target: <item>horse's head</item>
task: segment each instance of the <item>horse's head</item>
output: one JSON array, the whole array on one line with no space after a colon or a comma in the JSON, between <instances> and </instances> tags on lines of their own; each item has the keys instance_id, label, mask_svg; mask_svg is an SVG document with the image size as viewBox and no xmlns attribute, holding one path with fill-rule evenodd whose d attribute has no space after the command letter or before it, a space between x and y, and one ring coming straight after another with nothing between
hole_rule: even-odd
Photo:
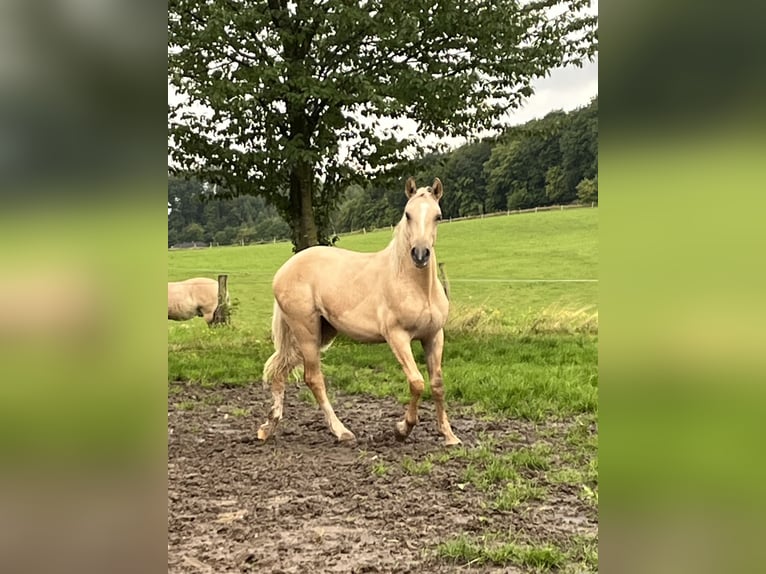
<instances>
[{"instance_id":1,"label":"horse's head","mask_svg":"<svg viewBox=\"0 0 766 574\"><path fill-rule=\"evenodd\" d=\"M406 205L403 220L405 235L409 245L409 251L413 262L417 268L424 268L429 264L431 253L436 240L438 222L441 218L441 210L438 203L443 194L443 187L441 182L437 177L431 187L417 188L414 178L410 177L406 182L405 191L409 200Z\"/></svg>"}]
</instances>

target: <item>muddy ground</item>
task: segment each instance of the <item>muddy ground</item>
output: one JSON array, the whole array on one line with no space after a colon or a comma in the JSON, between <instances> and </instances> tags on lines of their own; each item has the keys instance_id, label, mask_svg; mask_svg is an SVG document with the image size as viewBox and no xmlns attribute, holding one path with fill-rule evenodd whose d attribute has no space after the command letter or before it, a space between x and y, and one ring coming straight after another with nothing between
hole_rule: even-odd
<instances>
[{"instance_id":1,"label":"muddy ground","mask_svg":"<svg viewBox=\"0 0 766 574\"><path fill-rule=\"evenodd\" d=\"M436 546L463 533L473 538L488 533L504 533L532 544L550 543L565 550L584 537L594 541L597 531L596 506L583 499L579 485L545 483L546 472L535 473L547 491L543 500L528 501L512 510L494 510L488 494L465 479L469 460L459 457L445 459L448 452L435 428L433 405L429 400L421 406L421 420L408 440L401 444L394 439L393 424L403 416L403 407L394 400L336 393L334 403L337 415L358 436L355 445L336 444L318 408L307 400L299 385L290 385L286 394L285 416L273 440L261 445L255 433L270 407L270 395L259 386L209 389L186 383L170 384L168 415L168 573L257 572L270 573L489 572L533 571L524 565L460 564L437 556ZM537 424L512 420L484 420L466 409L449 408L454 431L469 448L491 439L498 455L543 441L552 446L557 457L571 447L565 438L571 435L570 422ZM433 460L432 468L413 472L412 464ZM580 568L568 564L567 572Z\"/></svg>"}]
</instances>

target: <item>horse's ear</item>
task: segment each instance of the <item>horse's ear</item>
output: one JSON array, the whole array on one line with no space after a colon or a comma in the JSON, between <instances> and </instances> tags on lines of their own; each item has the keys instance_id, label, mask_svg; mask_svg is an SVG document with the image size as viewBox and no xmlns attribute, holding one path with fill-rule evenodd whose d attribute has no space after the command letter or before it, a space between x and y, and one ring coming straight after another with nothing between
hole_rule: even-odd
<instances>
[{"instance_id":1,"label":"horse's ear","mask_svg":"<svg viewBox=\"0 0 766 574\"><path fill-rule=\"evenodd\" d=\"M405 187L405 192L407 197L410 198L417 192L417 187L414 177L409 177L406 182Z\"/></svg>"},{"instance_id":2,"label":"horse's ear","mask_svg":"<svg viewBox=\"0 0 766 574\"><path fill-rule=\"evenodd\" d=\"M443 194L443 187L442 183L438 177L436 177L431 187L433 195L437 202L440 200Z\"/></svg>"}]
</instances>

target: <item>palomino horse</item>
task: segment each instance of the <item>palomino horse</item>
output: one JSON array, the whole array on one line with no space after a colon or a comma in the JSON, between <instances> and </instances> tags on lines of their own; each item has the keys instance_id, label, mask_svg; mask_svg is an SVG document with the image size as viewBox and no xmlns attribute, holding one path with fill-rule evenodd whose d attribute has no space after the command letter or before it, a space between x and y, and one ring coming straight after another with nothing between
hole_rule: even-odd
<instances>
[{"instance_id":1,"label":"palomino horse","mask_svg":"<svg viewBox=\"0 0 766 574\"><path fill-rule=\"evenodd\" d=\"M408 178L405 188L408 201L391 243L384 250L374 253L359 253L333 247L317 246L297 253L278 270L272 283L275 299L272 328L275 351L264 365L264 381L270 382L274 402L267 419L258 432L259 439L266 440L274 431L282 416L285 382L291 371L303 363L305 381L323 412L330 429L339 441L354 440L354 436L337 417L326 395L324 379L320 369L320 348L325 348L339 332L363 343L388 343L403 369L409 383L411 398L403 420L396 424L396 436L401 440L407 437L418 420L418 403L424 388L424 380L413 357L411 343L413 339L420 340L425 351L436 412L436 423L448 446L462 442L453 433L445 409L441 365L444 339L443 328L448 316L449 303L438 277L434 248L441 211L438 204L443 192L442 182L437 177L431 187L417 189L414 178Z\"/></svg>"},{"instance_id":2,"label":"palomino horse","mask_svg":"<svg viewBox=\"0 0 766 574\"><path fill-rule=\"evenodd\" d=\"M182 281L168 283L168 319L179 321L187 320L199 316L204 318L208 325L212 323L214 313L218 305L218 281L208 278L193 278ZM227 305L229 297L227 292Z\"/></svg>"}]
</instances>

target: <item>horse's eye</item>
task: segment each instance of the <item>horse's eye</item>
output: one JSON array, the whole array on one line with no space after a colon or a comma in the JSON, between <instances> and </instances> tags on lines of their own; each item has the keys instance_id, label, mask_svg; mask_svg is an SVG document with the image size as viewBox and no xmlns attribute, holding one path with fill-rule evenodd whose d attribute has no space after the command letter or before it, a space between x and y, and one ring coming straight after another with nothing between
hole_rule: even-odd
<instances>
[{"instance_id":1,"label":"horse's eye","mask_svg":"<svg viewBox=\"0 0 766 574\"><path fill-rule=\"evenodd\" d=\"M408 222L411 218L409 213L405 212L406 220L408 220Z\"/></svg>"}]
</instances>

